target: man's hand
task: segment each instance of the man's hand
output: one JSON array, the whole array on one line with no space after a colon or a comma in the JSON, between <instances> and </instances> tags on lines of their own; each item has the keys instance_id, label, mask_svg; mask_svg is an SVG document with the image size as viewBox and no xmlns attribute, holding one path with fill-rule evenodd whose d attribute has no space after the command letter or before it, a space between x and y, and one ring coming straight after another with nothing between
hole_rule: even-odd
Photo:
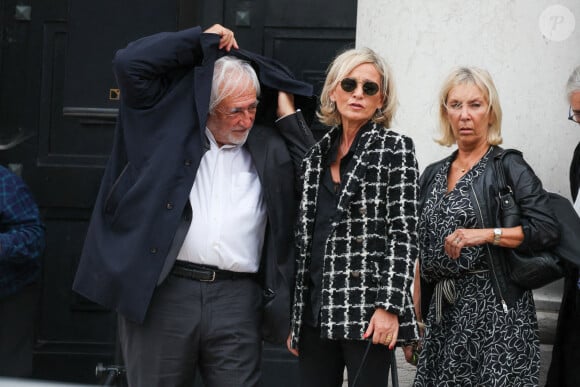
<instances>
[{"instance_id":1,"label":"man's hand","mask_svg":"<svg viewBox=\"0 0 580 387\"><path fill-rule=\"evenodd\" d=\"M295 95L280 91L278 93L277 116L279 118L295 113L294 96Z\"/></svg>"},{"instance_id":2,"label":"man's hand","mask_svg":"<svg viewBox=\"0 0 580 387\"><path fill-rule=\"evenodd\" d=\"M238 49L239 47L232 31L224 27L219 24L214 24L214 25L205 30L204 33L211 33L216 34L220 36L219 49L223 49L228 52L233 48Z\"/></svg>"}]
</instances>

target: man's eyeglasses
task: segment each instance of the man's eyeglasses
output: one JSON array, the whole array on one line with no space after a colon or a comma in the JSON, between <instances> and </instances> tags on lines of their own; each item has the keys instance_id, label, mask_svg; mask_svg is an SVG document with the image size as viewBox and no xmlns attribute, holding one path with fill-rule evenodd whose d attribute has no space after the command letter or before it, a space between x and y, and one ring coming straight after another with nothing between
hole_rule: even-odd
<instances>
[{"instance_id":1,"label":"man's eyeglasses","mask_svg":"<svg viewBox=\"0 0 580 387\"><path fill-rule=\"evenodd\" d=\"M252 115L256 114L257 109L259 102L260 101L256 101L256 102L245 108L238 107L230 109L225 110L215 109L224 115L229 118L235 118L243 116L245 112L247 112Z\"/></svg>"},{"instance_id":2,"label":"man's eyeglasses","mask_svg":"<svg viewBox=\"0 0 580 387\"><path fill-rule=\"evenodd\" d=\"M362 86L363 93L369 96L375 95L379 90L379 86L377 83L369 81L365 81ZM351 92L355 90L357 86L358 82L354 79L350 78L344 78L340 83L342 89L346 92Z\"/></svg>"},{"instance_id":3,"label":"man's eyeglasses","mask_svg":"<svg viewBox=\"0 0 580 387\"><path fill-rule=\"evenodd\" d=\"M568 119L574 122L579 123L580 123L580 112L572 110L572 107L570 106Z\"/></svg>"}]
</instances>

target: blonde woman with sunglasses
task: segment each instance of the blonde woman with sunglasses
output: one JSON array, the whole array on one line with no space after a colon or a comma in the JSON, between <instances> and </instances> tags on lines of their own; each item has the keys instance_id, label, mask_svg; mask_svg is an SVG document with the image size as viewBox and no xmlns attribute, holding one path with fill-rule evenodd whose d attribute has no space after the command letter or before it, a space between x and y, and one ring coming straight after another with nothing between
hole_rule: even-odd
<instances>
[{"instance_id":1,"label":"blonde woman with sunglasses","mask_svg":"<svg viewBox=\"0 0 580 387\"><path fill-rule=\"evenodd\" d=\"M397 96L391 71L385 61L371 49L351 49L337 56L329 67L321 95L321 104L318 114L319 121L331 128L307 154L302 164L302 192L296 238L298 256L291 331L287 343L290 352L299 357L301 387L341 387L346 366L351 386L358 373L357 386L387 386L390 356L397 343L418 338L418 332L410 293L414 259L417 255L417 215L418 171L413 141L409 138L389 129L397 106Z\"/></svg>"}]
</instances>

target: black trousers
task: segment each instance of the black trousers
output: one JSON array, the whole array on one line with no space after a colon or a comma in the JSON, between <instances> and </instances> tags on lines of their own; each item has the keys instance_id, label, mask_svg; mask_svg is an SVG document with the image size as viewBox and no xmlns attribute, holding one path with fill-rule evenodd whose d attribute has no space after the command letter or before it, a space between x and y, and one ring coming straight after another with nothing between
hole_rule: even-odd
<instances>
[{"instance_id":1,"label":"black trousers","mask_svg":"<svg viewBox=\"0 0 580 387\"><path fill-rule=\"evenodd\" d=\"M320 334L320 329L309 326L305 324L302 328L299 344L299 363L301 387L340 387L343 383L343 376L345 365L347 370L349 387L351 386L359 368L369 341L357 340L337 340L321 339ZM358 378L357 387L387 387L390 365L390 354L387 346L372 344Z\"/></svg>"},{"instance_id":2,"label":"black trousers","mask_svg":"<svg viewBox=\"0 0 580 387\"><path fill-rule=\"evenodd\" d=\"M27 286L16 293L4 298L0 298L0 376L9 377L30 377L32 373L33 359L33 348L35 336L35 325L38 316L38 312L40 289L39 285L36 283Z\"/></svg>"},{"instance_id":3,"label":"black trousers","mask_svg":"<svg viewBox=\"0 0 580 387\"><path fill-rule=\"evenodd\" d=\"M199 370L205 387L231 387L256 386L260 384L261 346L261 320L262 298L260 286L252 279L219 280L214 282L202 282L170 275L156 290L144 323L137 324L119 317L119 334L121 347L127 371L127 378L130 386L135 387L193 386L197 368Z\"/></svg>"},{"instance_id":4,"label":"black trousers","mask_svg":"<svg viewBox=\"0 0 580 387\"><path fill-rule=\"evenodd\" d=\"M559 314L555 340L553 348L551 364L548 373L546 386L551 387L576 387L580 386L580 372L578 369L580 354L580 291L577 287L578 275L578 269L575 268L570 270L565 279L564 292Z\"/></svg>"}]
</instances>

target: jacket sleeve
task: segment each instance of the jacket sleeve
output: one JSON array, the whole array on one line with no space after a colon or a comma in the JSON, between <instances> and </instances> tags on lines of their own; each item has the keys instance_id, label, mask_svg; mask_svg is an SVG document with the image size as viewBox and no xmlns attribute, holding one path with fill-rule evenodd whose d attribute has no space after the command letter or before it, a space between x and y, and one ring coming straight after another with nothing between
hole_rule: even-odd
<instances>
[{"instance_id":1,"label":"jacket sleeve","mask_svg":"<svg viewBox=\"0 0 580 387\"><path fill-rule=\"evenodd\" d=\"M520 214L524 235L524 239L518 250L522 251L537 250L543 250L554 245L558 242L560 234L558 223L549 205L549 197L547 192L543 189L541 181L536 175L533 170L520 155L511 153L504 158L504 169L506 172L506 178L514 193L515 199L520 208Z\"/></svg>"},{"instance_id":2,"label":"jacket sleeve","mask_svg":"<svg viewBox=\"0 0 580 387\"><path fill-rule=\"evenodd\" d=\"M163 32L142 38L128 44L125 48L118 50L113 60L113 70L121 91L121 96L125 104L133 108L147 108L153 106L164 94L171 82L176 70L193 66L201 61L202 55L200 40L202 33L200 26L176 32Z\"/></svg>"},{"instance_id":3,"label":"jacket sleeve","mask_svg":"<svg viewBox=\"0 0 580 387\"><path fill-rule=\"evenodd\" d=\"M390 261L390 265L387 265L377 296L377 305L399 315L403 315L405 307L413 303L410 296L412 283L414 276L414 261L418 257L417 214L418 186L418 167L415 155L414 144L410 138L404 136L395 144L393 151L394 157L392 163L387 167L388 181L387 197L384 198L387 208L387 246L386 259Z\"/></svg>"},{"instance_id":4,"label":"jacket sleeve","mask_svg":"<svg viewBox=\"0 0 580 387\"><path fill-rule=\"evenodd\" d=\"M2 167L0 171L0 261L24 262L30 260L39 259L44 249L44 227L41 221L37 206L29 190L21 179Z\"/></svg>"},{"instance_id":5,"label":"jacket sleeve","mask_svg":"<svg viewBox=\"0 0 580 387\"><path fill-rule=\"evenodd\" d=\"M315 140L310 129L306 123L301 111L299 110L293 114L283 117L276 122L276 127L282 136L283 137L292 159L294 165L295 177L295 182L300 182L301 178L300 174L302 161L306 153L315 142ZM296 185L298 188L299 184Z\"/></svg>"}]
</instances>

